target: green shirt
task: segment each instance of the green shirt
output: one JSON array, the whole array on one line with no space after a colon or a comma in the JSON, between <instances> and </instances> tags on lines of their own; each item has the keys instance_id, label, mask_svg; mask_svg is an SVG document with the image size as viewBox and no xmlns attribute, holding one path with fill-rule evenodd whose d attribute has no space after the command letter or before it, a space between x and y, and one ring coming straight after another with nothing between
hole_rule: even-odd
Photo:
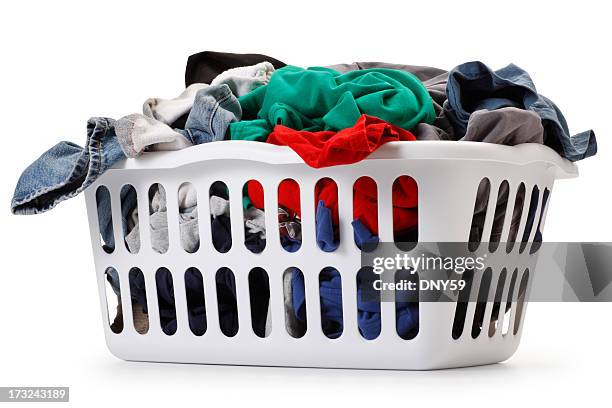
<instances>
[{"instance_id":1,"label":"green shirt","mask_svg":"<svg viewBox=\"0 0 612 408\"><path fill-rule=\"evenodd\" d=\"M293 129L311 131L332 130L336 131L353 126L362 114L374 116L394 125L409 130L421 122L432 123L436 117L432 100L423 84L413 75L407 72L393 69L377 68L354 71L342 74L332 69L317 67L305 69L293 66L286 66L276 71L267 85L258 88L239 98L243 112L242 121L230 124L231 139L265 141L276 124L282 124Z\"/></svg>"}]
</instances>

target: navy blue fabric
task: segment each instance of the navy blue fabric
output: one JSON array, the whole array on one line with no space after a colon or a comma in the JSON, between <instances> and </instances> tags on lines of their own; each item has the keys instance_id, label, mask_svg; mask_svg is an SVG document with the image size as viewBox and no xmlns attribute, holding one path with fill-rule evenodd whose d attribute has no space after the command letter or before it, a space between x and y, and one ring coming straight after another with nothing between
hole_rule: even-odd
<instances>
[{"instance_id":1,"label":"navy blue fabric","mask_svg":"<svg viewBox=\"0 0 612 408\"><path fill-rule=\"evenodd\" d=\"M175 333L177 329L176 312L175 307L174 288L172 275L167 268L160 268L156 273L155 278L156 282L157 296L159 311L160 322L163 332L169 335L171 335Z\"/></svg>"},{"instance_id":2,"label":"navy blue fabric","mask_svg":"<svg viewBox=\"0 0 612 408\"><path fill-rule=\"evenodd\" d=\"M315 218L316 222L316 240L319 247L326 252L333 252L339 247L339 238L335 235L334 230L331 210L326 207L324 201L320 200L317 206Z\"/></svg>"},{"instance_id":3,"label":"navy blue fabric","mask_svg":"<svg viewBox=\"0 0 612 408\"><path fill-rule=\"evenodd\" d=\"M230 269L224 267L219 269L216 275L216 288L218 304L219 322L221 331L227 336L231 337L236 335L238 331L238 315L236 297L236 287L234 275Z\"/></svg>"},{"instance_id":4,"label":"navy blue fabric","mask_svg":"<svg viewBox=\"0 0 612 408\"><path fill-rule=\"evenodd\" d=\"M231 248L232 244L231 231L231 225L230 218L223 214L216 217L211 216L211 227L212 241L214 246L217 251L223 253L228 252Z\"/></svg>"},{"instance_id":5,"label":"navy blue fabric","mask_svg":"<svg viewBox=\"0 0 612 408\"><path fill-rule=\"evenodd\" d=\"M229 251L232 245L231 232L231 222L229 217L223 214L216 217L211 217L211 229L213 245L217 251L224 253ZM266 240L261 238L258 233L253 233L246 231L245 234L245 246L251 251L255 253L261 253L265 247L266 243Z\"/></svg>"},{"instance_id":6,"label":"navy blue fabric","mask_svg":"<svg viewBox=\"0 0 612 408\"><path fill-rule=\"evenodd\" d=\"M577 161L595 155L597 151L597 145L595 136L592 130L587 131L571 136L565 118L557 106L547 98L537 93L534 83L527 72L515 65L511 64L495 72L481 62L475 61L462 64L450 71L447 84L447 100L444 104L444 110L453 125L456 138L459 139L465 135L470 115L474 112L481 109L492 110L508 107L514 107L533 111L540 116L544 130L544 143L571 161Z\"/></svg>"},{"instance_id":7,"label":"navy blue fabric","mask_svg":"<svg viewBox=\"0 0 612 408\"><path fill-rule=\"evenodd\" d=\"M193 333L197 335L202 335L206 332L207 326L203 280L201 272L197 269L192 267L187 270L184 275L188 310L189 325Z\"/></svg>"},{"instance_id":8,"label":"navy blue fabric","mask_svg":"<svg viewBox=\"0 0 612 408\"><path fill-rule=\"evenodd\" d=\"M262 239L259 233L251 233L247 231L245 233L245 245L248 249L254 253L261 253L265 249L266 243L266 239Z\"/></svg>"},{"instance_id":9,"label":"navy blue fabric","mask_svg":"<svg viewBox=\"0 0 612 408\"><path fill-rule=\"evenodd\" d=\"M115 245L112 222L110 192L105 188L96 190L96 200L100 234L106 246L111 252ZM123 236L125 237L128 232L128 218L137 205L137 197L135 189L131 188L122 188L120 195Z\"/></svg>"},{"instance_id":10,"label":"navy blue fabric","mask_svg":"<svg viewBox=\"0 0 612 408\"><path fill-rule=\"evenodd\" d=\"M375 249L379 242L379 237L373 234L367 227L363 225L359 219L355 219L352 223L353 228L354 232L354 239L357 247L362 250L366 252L371 251Z\"/></svg>"},{"instance_id":11,"label":"navy blue fabric","mask_svg":"<svg viewBox=\"0 0 612 408\"><path fill-rule=\"evenodd\" d=\"M220 329L227 335L235 335L238 330L238 323L235 282L233 273L227 268L221 268L216 275L217 298L218 304ZM207 323L202 275L196 268L189 268L184 275L187 300L189 325L193 333L200 335L206 331ZM161 327L165 334L172 334L176 332L177 327L175 306L174 287L172 275L166 268L162 268L156 275L156 285ZM147 299L144 275L141 271L129 274L130 295L132 300L136 301L144 313L148 313ZM107 273L107 279L115 292L119 296L119 282L117 273Z\"/></svg>"},{"instance_id":12,"label":"navy blue fabric","mask_svg":"<svg viewBox=\"0 0 612 408\"><path fill-rule=\"evenodd\" d=\"M342 298L342 288L340 275L336 269L329 267L321 271L320 283L321 321L323 333L330 338L338 338L343 332ZM358 277L357 286L358 328L364 338L370 340L376 338L380 334L381 326L380 298L373 288L373 279L362 278ZM419 322L419 311L418 302L408 301L409 291L396 291L396 329L399 336L405 339L412 338L418 330ZM305 289L304 278L301 273L292 273L292 304L295 317L301 322L306 323Z\"/></svg>"},{"instance_id":13,"label":"navy blue fabric","mask_svg":"<svg viewBox=\"0 0 612 408\"><path fill-rule=\"evenodd\" d=\"M262 338L266 336L266 327L268 320L268 314L270 294L269 279L268 275L264 269L257 267L252 270L249 274L249 288L251 311L251 317L252 327L255 334Z\"/></svg>"},{"instance_id":14,"label":"navy blue fabric","mask_svg":"<svg viewBox=\"0 0 612 408\"><path fill-rule=\"evenodd\" d=\"M284 235L280 236L281 245L286 251L291 252L296 252L301 246L301 240L294 239L288 236Z\"/></svg>"},{"instance_id":15,"label":"navy blue fabric","mask_svg":"<svg viewBox=\"0 0 612 408\"><path fill-rule=\"evenodd\" d=\"M370 340L377 338L381 331L381 313L380 294L374 290L373 283L378 277L372 273L368 274L359 273L357 276L357 295L358 323L359 331L365 339Z\"/></svg>"},{"instance_id":16,"label":"navy blue fabric","mask_svg":"<svg viewBox=\"0 0 612 408\"><path fill-rule=\"evenodd\" d=\"M317 206L315 219L316 221L316 238L317 244L324 252L333 252L339 247L339 237L334 229L331 210L327 208L321 199ZM379 241L379 237L371 232L359 219L355 219L352 223L355 243L359 249L368 252L376 248ZM418 232L416 227L398 233L395 237L397 241L410 242L417 242L416 235Z\"/></svg>"},{"instance_id":17,"label":"navy blue fabric","mask_svg":"<svg viewBox=\"0 0 612 408\"><path fill-rule=\"evenodd\" d=\"M342 334L343 328L342 301L342 287L340 274L335 268L327 267L320 274L320 293L322 330L329 338L337 338ZM238 331L238 322L235 279L233 273L227 268L221 268L216 276L216 283L219 312L220 326L223 333L233 337ZM365 339L373 339L379 336L381 328L380 313L380 300L372 295L372 279L357 278L358 328ZM207 325L203 283L200 272L191 267L185 274L185 286L189 308L189 325L195 334L204 334ZM156 283L162 330L169 335L176 332L176 317L173 280L170 272L164 268L161 273L156 273ZM398 334L405 338L418 329L418 306L410 302L396 301L396 322ZM225 214L213 218L213 242L218 250L228 250L231 246L230 219ZM294 273L292 278L293 306L296 319L306 322L304 278L301 273ZM317 211L317 238L325 237L325 246L337 245L337 240L333 240L333 229L331 221L331 212L320 202ZM142 308L144 313L148 313L144 275L140 271L129 275L130 295ZM261 280L256 286L264 286L268 288L267 296L260 296L260 304L255 306L259 312L253 317L255 333L262 338L265 334L266 311L269 298L269 287ZM379 240L378 236L372 234L358 219L352 222L354 228L355 240L358 246L377 244ZM260 239L258 234L247 234L247 247L254 252L261 252L265 246L265 239ZM282 235L283 246L292 252L299 249L300 242ZM109 272L107 278L116 293L119 294L118 274Z\"/></svg>"},{"instance_id":18,"label":"navy blue fabric","mask_svg":"<svg viewBox=\"0 0 612 408\"><path fill-rule=\"evenodd\" d=\"M330 266L322 270L319 278L320 282L319 291L320 289L321 321L323 333L330 338L337 338L342 334L343 328L342 301L342 291L341 278L339 272ZM305 288L303 273L293 273L292 278L292 290L294 313L297 319L302 322L306 322Z\"/></svg>"}]
</instances>

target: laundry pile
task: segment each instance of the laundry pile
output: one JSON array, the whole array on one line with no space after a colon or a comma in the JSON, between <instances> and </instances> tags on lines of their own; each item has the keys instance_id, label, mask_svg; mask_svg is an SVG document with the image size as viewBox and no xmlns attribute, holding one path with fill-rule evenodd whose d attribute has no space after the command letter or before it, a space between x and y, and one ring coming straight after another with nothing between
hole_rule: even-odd
<instances>
[{"instance_id":1,"label":"laundry pile","mask_svg":"<svg viewBox=\"0 0 612 408\"><path fill-rule=\"evenodd\" d=\"M473 141L509 145L536 143L547 145L569 161L578 161L597 153L595 134L591 130L571 136L563 114L553 102L538 93L528 73L512 64L495 71L480 62L466 62L448 71L430 67L371 62L304 68L288 65L272 57L258 54L235 54L205 51L191 56L186 64L185 90L172 99L150 98L143 103L142 113L133 113L116 120L97 116L88 120L85 148L70 142L61 142L47 151L25 170L18 181L10 208L14 214L34 214L48 211L61 202L80 193L117 162L149 152L178 150L200 144L230 140L258 141L291 148L311 167L318 168L356 163L390 141L413 142L424 140ZM332 180L323 180L315 186L316 240L322 251L334 251L338 246L338 191ZM364 177L354 185L354 239L361 249L378 242L376 184ZM416 182L407 176L392 185L395 241L416 242L418 231ZM282 246L288 251L297 251L301 244L301 207L298 184L288 179L279 185L278 218ZM251 180L245 188L243 199L246 245L253 253L263 252L266 241L262 184ZM341 286L339 273L331 267L321 273L320 283L323 330L330 337L338 337L342 331ZM227 187L222 182L211 186L210 202L213 245L220 252L227 252L232 246ZM179 191L180 241L187 252L196 252L200 245L196 193L190 185L182 185ZM163 254L168 248L167 192L157 184L149 193L149 218L152 248ZM290 270L285 276L289 330L298 338L305 322L303 274ZM138 253L140 246L136 193L133 188L121 190L123 236L129 252ZM226 302L223 330L227 333L237 333L234 278L230 271L216 281L220 302ZM115 248L109 192L99 188L96 195L102 241L109 252ZM359 329L365 338L374 338L380 330L380 309L365 301L359 303ZM398 334L408 337L418 323L418 310L409 302L397 302ZM144 285L135 274L130 280L131 298L147 314ZM158 279L157 284L165 295L159 309L175 307L171 279ZM269 332L269 302L264 298L259 310L258 336ZM479 187L473 219L485 218L489 192ZM201 330L206 321L204 305L189 315L191 324ZM161 313L164 332L176 327L176 315ZM186 279L187 293L200 293L198 279ZM117 272L106 277L119 296ZM481 240L477 226L470 233L470 240ZM512 220L511 231L520 224L520 213ZM508 192L500 191L501 200L507 200ZM500 230L490 240L501 240Z\"/></svg>"}]
</instances>

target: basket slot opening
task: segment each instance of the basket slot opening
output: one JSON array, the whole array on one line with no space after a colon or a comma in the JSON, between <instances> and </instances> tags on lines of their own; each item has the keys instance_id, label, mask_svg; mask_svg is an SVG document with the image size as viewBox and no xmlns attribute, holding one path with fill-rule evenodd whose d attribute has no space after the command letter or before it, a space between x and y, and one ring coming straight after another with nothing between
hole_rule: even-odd
<instances>
[{"instance_id":1,"label":"basket slot opening","mask_svg":"<svg viewBox=\"0 0 612 408\"><path fill-rule=\"evenodd\" d=\"M543 238L543 230L547 209L548 211L548 205L550 194L550 190L547 188L545 188L543 193L541 210L539 216L537 227L534 238L532 246L530 250L530 254L533 254L537 252L541 246Z\"/></svg>"},{"instance_id":2,"label":"basket slot opening","mask_svg":"<svg viewBox=\"0 0 612 408\"><path fill-rule=\"evenodd\" d=\"M288 252L295 252L299 250L302 243L301 220L301 210L300 187L296 181L292 179L284 179L279 183L277 195L279 204L278 213L278 225L279 229L281 246Z\"/></svg>"},{"instance_id":3,"label":"basket slot opening","mask_svg":"<svg viewBox=\"0 0 612 408\"><path fill-rule=\"evenodd\" d=\"M527 289L529 278L529 269L526 269L523 274L520 282L519 289L518 297L516 307L516 313L514 322L513 333L515 335L518 333L522 320L524 314L526 295L527 297Z\"/></svg>"},{"instance_id":4,"label":"basket slot opening","mask_svg":"<svg viewBox=\"0 0 612 408\"><path fill-rule=\"evenodd\" d=\"M196 267L190 267L185 272L184 276L186 295L186 299L189 322L190 329L194 335L199 336L203 335L207 329L207 321L204 288L204 282L202 274Z\"/></svg>"},{"instance_id":5,"label":"basket slot opening","mask_svg":"<svg viewBox=\"0 0 612 408\"><path fill-rule=\"evenodd\" d=\"M152 249L156 252L163 254L167 252L169 247L167 208L166 192L164 187L159 183L155 183L150 186L148 193L149 205L149 223Z\"/></svg>"},{"instance_id":6,"label":"basket slot opening","mask_svg":"<svg viewBox=\"0 0 612 408\"><path fill-rule=\"evenodd\" d=\"M380 291L374 290L374 281L380 278L373 272L373 268L369 267L362 267L358 272L356 277L357 283L357 297L358 325L361 336L367 340L372 340L378 337L381 332L381 306Z\"/></svg>"},{"instance_id":7,"label":"basket slot opening","mask_svg":"<svg viewBox=\"0 0 612 408\"><path fill-rule=\"evenodd\" d=\"M333 252L338 248L340 239L339 222L338 197L338 187L335 181L329 178L324 178L317 181L315 185L315 205L316 240L318 247L325 252Z\"/></svg>"},{"instance_id":8,"label":"basket slot opening","mask_svg":"<svg viewBox=\"0 0 612 408\"><path fill-rule=\"evenodd\" d=\"M508 205L509 189L509 183L505 179L500 185L497 196L496 206L494 216L493 223L489 240L489 251L493 253L496 251L501 240L502 231L504 226L504 221Z\"/></svg>"},{"instance_id":9,"label":"basket slot opening","mask_svg":"<svg viewBox=\"0 0 612 408\"><path fill-rule=\"evenodd\" d=\"M536 215L539 203L540 190L537 185L534 185L532 190L525 227L521 241L519 252L523 253L529 241L531 234L532 230L534 227Z\"/></svg>"},{"instance_id":10,"label":"basket slot opening","mask_svg":"<svg viewBox=\"0 0 612 408\"><path fill-rule=\"evenodd\" d=\"M319 292L321 316L321 328L325 336L331 339L335 339L341 336L343 331L342 286L341 274L334 267L324 267L319 274Z\"/></svg>"},{"instance_id":11,"label":"basket slot opening","mask_svg":"<svg viewBox=\"0 0 612 408\"><path fill-rule=\"evenodd\" d=\"M111 206L111 198L110 193L107 187L101 184L96 191L96 202L98 222L100 237L100 243L104 251L109 254L113 252L115 248L113 222Z\"/></svg>"},{"instance_id":12,"label":"basket slot opening","mask_svg":"<svg viewBox=\"0 0 612 408\"><path fill-rule=\"evenodd\" d=\"M112 332L117 334L122 332L124 326L123 313L121 303L121 290L119 278L119 275L116 269L112 267L108 267L105 271L104 275L105 281L105 293L108 321Z\"/></svg>"},{"instance_id":13,"label":"basket slot opening","mask_svg":"<svg viewBox=\"0 0 612 408\"><path fill-rule=\"evenodd\" d=\"M469 231L468 248L471 251L476 251L478 248L483 237L484 225L488 208L488 203L490 198L491 184L489 178L483 178L479 184L475 200L474 208L471 226Z\"/></svg>"},{"instance_id":14,"label":"basket slot opening","mask_svg":"<svg viewBox=\"0 0 612 408\"><path fill-rule=\"evenodd\" d=\"M259 337L263 338L268 336L271 332L272 326L270 302L270 291L269 278L267 273L263 268L257 267L250 270L248 279L250 299L251 319L253 332Z\"/></svg>"},{"instance_id":15,"label":"basket slot opening","mask_svg":"<svg viewBox=\"0 0 612 408\"><path fill-rule=\"evenodd\" d=\"M525 202L525 197L526 189L525 184L521 182L517 191L515 198L512 217L506 247L506 252L509 253L513 250L518 234L523 213L523 210Z\"/></svg>"},{"instance_id":16,"label":"basket slot opening","mask_svg":"<svg viewBox=\"0 0 612 408\"><path fill-rule=\"evenodd\" d=\"M232 337L236 335L239 329L237 300L236 297L236 283L234 274L228 267L222 267L217 271L215 276L219 323L220 329L223 334L228 337Z\"/></svg>"},{"instance_id":17,"label":"basket slot opening","mask_svg":"<svg viewBox=\"0 0 612 408\"><path fill-rule=\"evenodd\" d=\"M500 317L500 310L503 293L503 291L505 284L507 272L506 268L503 268L500 274L495 294L494 302L491 314L489 329L488 333L489 337L493 337L498 329L498 325Z\"/></svg>"},{"instance_id":18,"label":"basket slot opening","mask_svg":"<svg viewBox=\"0 0 612 408\"><path fill-rule=\"evenodd\" d=\"M485 320L485 313L488 300L492 277L492 272L491 268L487 268L483 273L480 285L472 326L471 334L474 339L479 336L483 328Z\"/></svg>"},{"instance_id":19,"label":"basket slot opening","mask_svg":"<svg viewBox=\"0 0 612 408\"><path fill-rule=\"evenodd\" d=\"M140 334L144 334L148 332L149 328L149 322L147 298L145 279L144 275L140 269L135 267L130 270L128 275L132 308L132 313L134 329Z\"/></svg>"},{"instance_id":20,"label":"basket slot opening","mask_svg":"<svg viewBox=\"0 0 612 408\"><path fill-rule=\"evenodd\" d=\"M502 336L506 336L508 334L510 326L510 321L512 310L513 301L514 295L514 291L516 283L518 271L517 267L513 272L511 278L509 288L507 295L507 300L505 304L505 310L503 318L502 329Z\"/></svg>"},{"instance_id":21,"label":"basket slot opening","mask_svg":"<svg viewBox=\"0 0 612 408\"><path fill-rule=\"evenodd\" d=\"M307 328L306 302L305 291L304 275L298 268L290 267L283 273L283 284L285 315L285 323L286 329L290 336L297 338L301 338L306 334Z\"/></svg>"},{"instance_id":22,"label":"basket slot opening","mask_svg":"<svg viewBox=\"0 0 612 408\"><path fill-rule=\"evenodd\" d=\"M395 244L397 248L403 251L409 251L415 248L418 242L419 233L418 222L418 186L415 180L411 176L403 175L395 178L392 188L393 235Z\"/></svg>"},{"instance_id":23,"label":"basket slot opening","mask_svg":"<svg viewBox=\"0 0 612 408\"><path fill-rule=\"evenodd\" d=\"M195 187L192 183L187 182L180 184L177 194L177 200L179 211L178 218L180 238L182 248L188 253L194 253L198 251L200 244L200 240L198 219L199 213L198 209L197 192Z\"/></svg>"},{"instance_id":24,"label":"basket slot opening","mask_svg":"<svg viewBox=\"0 0 612 408\"><path fill-rule=\"evenodd\" d=\"M395 299L396 331L400 338L407 340L415 338L419 331L419 294L418 290L419 284L419 279L418 274L412 273L408 270L398 270L394 277L396 285L395 294ZM414 282L413 285L416 285L417 290L409 290L407 282Z\"/></svg>"},{"instance_id":25,"label":"basket slot opening","mask_svg":"<svg viewBox=\"0 0 612 408\"><path fill-rule=\"evenodd\" d=\"M459 291L453 323L452 334L453 339L459 339L463 333L467 311L473 279L473 270L469 269L463 273L462 278L466 283L463 289Z\"/></svg>"},{"instance_id":26,"label":"basket slot opening","mask_svg":"<svg viewBox=\"0 0 612 408\"><path fill-rule=\"evenodd\" d=\"M161 328L166 335L173 335L177 330L177 323L175 303L173 278L171 273L166 267L162 267L157 270L155 275L156 283L157 296Z\"/></svg>"},{"instance_id":27,"label":"basket slot opening","mask_svg":"<svg viewBox=\"0 0 612 408\"><path fill-rule=\"evenodd\" d=\"M365 252L370 252L375 250L378 245L378 191L376 182L371 177L363 176L356 180L353 186L353 211L354 241L356 246L361 250Z\"/></svg>"},{"instance_id":28,"label":"basket slot opening","mask_svg":"<svg viewBox=\"0 0 612 408\"><path fill-rule=\"evenodd\" d=\"M134 210L137 208L137 194L135 189L131 184L126 184L121 188L120 195L121 208L122 228L122 234L126 248L131 253L139 253L141 242L140 237L138 225L138 212Z\"/></svg>"},{"instance_id":29,"label":"basket slot opening","mask_svg":"<svg viewBox=\"0 0 612 408\"><path fill-rule=\"evenodd\" d=\"M226 253L231 249L232 245L231 222L231 218L229 202L229 190L226 184L221 181L216 181L209 187L209 194L211 226L211 232L213 245L216 250L221 253Z\"/></svg>"},{"instance_id":30,"label":"basket slot opening","mask_svg":"<svg viewBox=\"0 0 612 408\"><path fill-rule=\"evenodd\" d=\"M260 182L255 180L250 180L243 186L243 197L245 197L243 204L243 214L244 232L245 236L244 241L245 247L253 253L262 253L266 245L265 212L254 206L248 199L248 189L250 185L262 192L262 204L264 201L264 189Z\"/></svg>"}]
</instances>

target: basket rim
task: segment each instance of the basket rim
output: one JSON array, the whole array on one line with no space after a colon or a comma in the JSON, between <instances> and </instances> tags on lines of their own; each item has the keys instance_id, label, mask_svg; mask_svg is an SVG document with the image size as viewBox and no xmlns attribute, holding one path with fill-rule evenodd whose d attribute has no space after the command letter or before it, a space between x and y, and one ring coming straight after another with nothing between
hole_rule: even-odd
<instances>
[{"instance_id":1,"label":"basket rim","mask_svg":"<svg viewBox=\"0 0 612 408\"><path fill-rule=\"evenodd\" d=\"M525 165L533 163L547 163L555 168L555 177L560 179L578 177L578 168L575 163L563 158L548 146L532 143L511 146L472 141L396 141L387 143L368 156L364 161L379 160L472 160L501 162L518 165ZM133 159L124 160L114 165L111 169L145 169L174 168L199 162L215 160L242 160L273 164L300 164L307 166L299 155L289 147L253 141L235 140L227 140L198 145L177 151L166 151L148 152Z\"/></svg>"}]
</instances>

